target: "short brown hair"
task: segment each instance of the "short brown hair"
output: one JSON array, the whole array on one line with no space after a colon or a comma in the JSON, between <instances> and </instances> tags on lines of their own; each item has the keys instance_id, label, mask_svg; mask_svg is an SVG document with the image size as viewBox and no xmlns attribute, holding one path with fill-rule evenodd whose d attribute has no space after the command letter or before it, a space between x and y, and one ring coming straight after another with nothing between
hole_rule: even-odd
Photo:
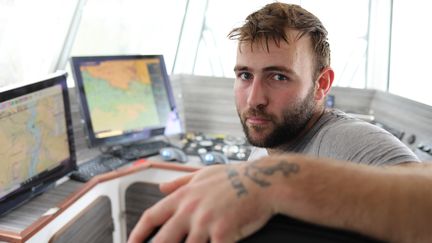
<instances>
[{"instance_id":1,"label":"short brown hair","mask_svg":"<svg viewBox=\"0 0 432 243\"><path fill-rule=\"evenodd\" d=\"M298 5L277 2L268 4L261 9L251 14L247 17L244 25L234 29L228 34L228 39L237 40L241 42L251 42L249 43L263 42L268 49L268 39L272 39L278 47L281 40L288 42L286 29L295 29L301 32L298 39L305 35L310 35L313 45L316 64L315 69L315 75L316 77L323 68L330 66L330 47L327 38L327 31L319 19L314 15Z\"/></svg>"}]
</instances>

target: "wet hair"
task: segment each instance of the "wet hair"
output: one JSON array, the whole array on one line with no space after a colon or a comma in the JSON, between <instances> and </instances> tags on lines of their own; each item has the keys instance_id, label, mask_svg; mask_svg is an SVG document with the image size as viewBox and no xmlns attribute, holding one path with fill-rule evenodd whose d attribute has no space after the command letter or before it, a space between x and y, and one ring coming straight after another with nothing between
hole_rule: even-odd
<instances>
[{"instance_id":1,"label":"wet hair","mask_svg":"<svg viewBox=\"0 0 432 243\"><path fill-rule=\"evenodd\" d=\"M241 42L257 43L261 44L269 50L268 44L271 39L279 48L281 40L289 44L289 40L287 36L287 32L290 28L301 32L297 38L299 39L308 34L311 38L314 56L315 66L314 74L315 79L324 68L330 66L330 48L327 37L328 33L324 26L316 16L299 6L294 4L289 4L277 2L266 5L261 9L251 14L247 17L243 26L234 29L228 34L228 38L232 40L237 40Z\"/></svg>"}]
</instances>

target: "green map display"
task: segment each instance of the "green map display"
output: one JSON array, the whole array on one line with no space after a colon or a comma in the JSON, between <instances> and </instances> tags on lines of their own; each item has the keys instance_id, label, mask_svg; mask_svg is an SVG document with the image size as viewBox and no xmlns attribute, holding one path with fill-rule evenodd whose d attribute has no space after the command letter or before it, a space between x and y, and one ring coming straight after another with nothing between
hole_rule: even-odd
<instances>
[{"instance_id":1,"label":"green map display","mask_svg":"<svg viewBox=\"0 0 432 243\"><path fill-rule=\"evenodd\" d=\"M67 137L61 86L58 85L8 101L0 103L0 156L1 160L0 179L0 197L17 188L21 182L36 175L43 171L51 169L57 166L61 162L69 157L69 148Z\"/></svg>"},{"instance_id":2,"label":"green map display","mask_svg":"<svg viewBox=\"0 0 432 243\"><path fill-rule=\"evenodd\" d=\"M169 112L169 105L166 101L166 92L162 83L162 77L159 81L156 77L161 77L158 59L148 59L144 60L113 60L96 63L92 63L79 67L84 81L84 89L94 134L96 138L101 138L120 135L124 133L131 132L147 127L157 127L164 126ZM162 89L157 87L161 85Z\"/></svg>"}]
</instances>

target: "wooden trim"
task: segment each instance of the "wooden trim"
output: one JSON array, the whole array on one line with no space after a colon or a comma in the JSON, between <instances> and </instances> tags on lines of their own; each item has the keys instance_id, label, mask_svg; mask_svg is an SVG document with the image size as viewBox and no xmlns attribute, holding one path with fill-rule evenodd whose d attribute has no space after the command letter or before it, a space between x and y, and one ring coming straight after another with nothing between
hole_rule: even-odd
<instances>
[{"instance_id":1,"label":"wooden trim","mask_svg":"<svg viewBox=\"0 0 432 243\"><path fill-rule=\"evenodd\" d=\"M4 230L0 230L0 240L5 241L11 242L13 243L18 242L22 242L22 236L18 233Z\"/></svg>"},{"instance_id":2,"label":"wooden trim","mask_svg":"<svg viewBox=\"0 0 432 243\"><path fill-rule=\"evenodd\" d=\"M80 198L97 185L101 183L141 171L146 169L153 168L172 170L188 172L194 172L200 168L165 162L144 161L146 160L135 162L133 166L124 168L104 174L96 176L86 183L76 192L69 196L58 205L57 204L58 211L51 215L43 216L19 233L0 230L0 239L13 242L23 242L29 239L68 208Z\"/></svg>"}]
</instances>

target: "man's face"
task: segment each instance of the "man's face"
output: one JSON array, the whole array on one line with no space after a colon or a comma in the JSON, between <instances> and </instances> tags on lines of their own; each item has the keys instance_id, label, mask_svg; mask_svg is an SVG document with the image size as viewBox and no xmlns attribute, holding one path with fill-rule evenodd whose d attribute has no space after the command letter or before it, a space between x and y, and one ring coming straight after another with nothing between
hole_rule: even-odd
<instances>
[{"instance_id":1,"label":"man's face","mask_svg":"<svg viewBox=\"0 0 432 243\"><path fill-rule=\"evenodd\" d=\"M269 41L269 50L260 44L253 44L252 49L249 43L242 43L238 51L235 70L236 78L234 87L237 110L246 135L250 143L255 146L273 148L293 140L298 134L304 130L308 122L316 111L315 88L313 77L314 65L310 37L304 36L296 41L294 36L299 32L291 31L289 36L291 44L281 41L279 48L273 41Z\"/></svg>"}]
</instances>

